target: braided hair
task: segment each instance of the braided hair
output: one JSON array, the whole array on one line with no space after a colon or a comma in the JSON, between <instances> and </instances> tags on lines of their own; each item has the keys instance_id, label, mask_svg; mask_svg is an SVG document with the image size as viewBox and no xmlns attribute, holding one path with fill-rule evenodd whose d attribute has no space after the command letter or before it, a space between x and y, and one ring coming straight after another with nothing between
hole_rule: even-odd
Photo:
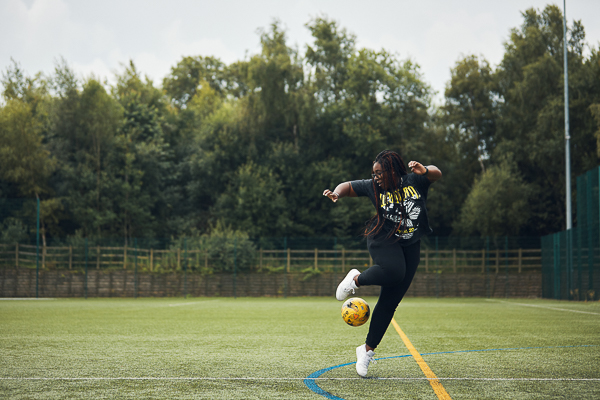
<instances>
[{"instance_id":1,"label":"braided hair","mask_svg":"<svg viewBox=\"0 0 600 400\"><path fill-rule=\"evenodd\" d=\"M392 236L401 227L402 223L406 216L406 211L404 205L405 196L402 189L402 177L408 174L405 164L400 155L396 152L389 150L384 150L378 154L372 164L379 163L383 169L382 184L381 188L374 179L372 181L375 197L376 214L367 222L367 226L365 230L365 236L373 237L379 233L383 227L385 220L381 201L387 202L391 201L398 206L397 217L400 217L395 219L396 227L388 233L388 238Z\"/></svg>"}]
</instances>

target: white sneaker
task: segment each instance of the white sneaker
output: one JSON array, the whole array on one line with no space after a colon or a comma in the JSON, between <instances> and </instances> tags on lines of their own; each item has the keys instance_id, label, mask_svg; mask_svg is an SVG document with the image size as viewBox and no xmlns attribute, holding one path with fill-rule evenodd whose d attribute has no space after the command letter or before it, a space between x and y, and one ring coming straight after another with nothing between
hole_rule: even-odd
<instances>
[{"instance_id":1,"label":"white sneaker","mask_svg":"<svg viewBox=\"0 0 600 400\"><path fill-rule=\"evenodd\" d=\"M342 301L349 296L350 292L355 293L355 289L358 288L355 283L353 278L361 273L356 269L352 269L341 282L338 286L336 292L336 298L338 301Z\"/></svg>"},{"instance_id":2,"label":"white sneaker","mask_svg":"<svg viewBox=\"0 0 600 400\"><path fill-rule=\"evenodd\" d=\"M374 351L372 350L366 351L366 345L364 344L356 348L356 353L357 357L356 368L357 373L362 377L366 377L368 370L369 365L371 362L375 363L374 356Z\"/></svg>"}]
</instances>

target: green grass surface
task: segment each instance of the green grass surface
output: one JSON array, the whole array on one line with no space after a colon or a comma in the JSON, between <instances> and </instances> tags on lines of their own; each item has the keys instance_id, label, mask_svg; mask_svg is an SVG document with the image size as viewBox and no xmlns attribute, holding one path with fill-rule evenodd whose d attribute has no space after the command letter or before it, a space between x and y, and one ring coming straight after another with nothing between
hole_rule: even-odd
<instances>
[{"instance_id":1,"label":"green grass surface","mask_svg":"<svg viewBox=\"0 0 600 400\"><path fill-rule=\"evenodd\" d=\"M329 298L296 298L280 299L258 298L164 298L160 299L126 299L0 300L0 398L30 399L105 398L232 399L324 399L304 384L304 379L318 370L329 369L313 382L338 399L437 399L434 391L394 328L390 327L376 353L377 364L371 366L368 379L358 378L353 364L332 368L355 361L354 348L364 342L368 327L353 328L344 324L339 313L341 303ZM432 299L407 298L399 307L395 319L453 399L600 399L600 303L581 303L540 300ZM376 298L365 298L374 307Z\"/></svg>"}]
</instances>

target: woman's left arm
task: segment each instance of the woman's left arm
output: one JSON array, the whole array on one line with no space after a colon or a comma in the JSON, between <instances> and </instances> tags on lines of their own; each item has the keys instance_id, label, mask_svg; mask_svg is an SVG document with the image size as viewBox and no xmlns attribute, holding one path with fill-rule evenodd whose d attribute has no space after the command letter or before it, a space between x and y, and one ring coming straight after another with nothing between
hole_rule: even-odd
<instances>
[{"instance_id":1,"label":"woman's left arm","mask_svg":"<svg viewBox=\"0 0 600 400\"><path fill-rule=\"evenodd\" d=\"M434 182L442 178L442 174L441 170L434 165L425 166L420 163L416 161L409 161L408 166L412 172L419 175L426 175L430 182Z\"/></svg>"}]
</instances>

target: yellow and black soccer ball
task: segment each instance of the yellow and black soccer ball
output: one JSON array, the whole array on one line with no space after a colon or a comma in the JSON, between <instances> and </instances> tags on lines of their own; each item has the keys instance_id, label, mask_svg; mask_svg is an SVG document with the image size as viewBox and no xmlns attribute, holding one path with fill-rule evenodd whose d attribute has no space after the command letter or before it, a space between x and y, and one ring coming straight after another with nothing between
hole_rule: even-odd
<instances>
[{"instance_id":1,"label":"yellow and black soccer ball","mask_svg":"<svg viewBox=\"0 0 600 400\"><path fill-rule=\"evenodd\" d=\"M362 325L366 323L370 316L370 309L368 303L364 299L355 297L347 299L342 306L341 313L343 319L348 325L357 327Z\"/></svg>"}]
</instances>

